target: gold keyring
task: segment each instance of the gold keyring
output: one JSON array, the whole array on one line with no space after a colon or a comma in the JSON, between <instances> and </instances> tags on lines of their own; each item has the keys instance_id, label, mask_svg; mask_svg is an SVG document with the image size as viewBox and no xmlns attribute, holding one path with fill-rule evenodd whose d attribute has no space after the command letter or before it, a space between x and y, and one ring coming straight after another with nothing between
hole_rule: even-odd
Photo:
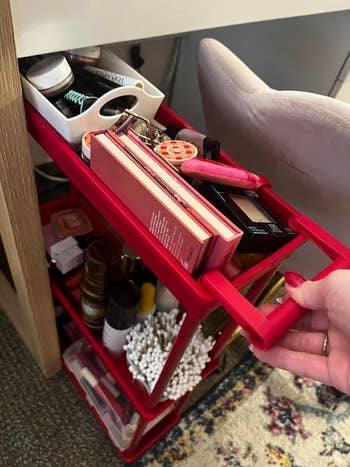
<instances>
[{"instance_id":1,"label":"gold keyring","mask_svg":"<svg viewBox=\"0 0 350 467\"><path fill-rule=\"evenodd\" d=\"M328 334L325 334L325 335L322 346L321 355L324 356L328 356L329 354L329 341Z\"/></svg>"}]
</instances>

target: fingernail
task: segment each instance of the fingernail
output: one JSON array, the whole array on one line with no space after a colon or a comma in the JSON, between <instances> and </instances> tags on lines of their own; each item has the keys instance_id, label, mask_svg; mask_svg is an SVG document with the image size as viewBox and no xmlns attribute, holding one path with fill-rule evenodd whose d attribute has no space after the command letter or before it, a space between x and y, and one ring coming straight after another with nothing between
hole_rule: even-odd
<instances>
[{"instance_id":1,"label":"fingernail","mask_svg":"<svg viewBox=\"0 0 350 467\"><path fill-rule=\"evenodd\" d=\"M287 286L288 285L292 287L297 287L299 286L307 280L302 276L299 274L292 272L285 272L284 275Z\"/></svg>"}]
</instances>

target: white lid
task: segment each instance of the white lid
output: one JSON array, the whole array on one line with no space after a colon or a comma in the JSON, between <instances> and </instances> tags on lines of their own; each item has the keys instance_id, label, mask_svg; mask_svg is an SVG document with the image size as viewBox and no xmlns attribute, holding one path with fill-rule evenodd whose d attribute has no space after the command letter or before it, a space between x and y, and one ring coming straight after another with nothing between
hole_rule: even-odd
<instances>
[{"instance_id":1,"label":"white lid","mask_svg":"<svg viewBox=\"0 0 350 467\"><path fill-rule=\"evenodd\" d=\"M39 90L46 90L56 86L65 81L72 73L69 63L63 55L53 55L39 61L30 67L26 75L27 79Z\"/></svg>"}]
</instances>

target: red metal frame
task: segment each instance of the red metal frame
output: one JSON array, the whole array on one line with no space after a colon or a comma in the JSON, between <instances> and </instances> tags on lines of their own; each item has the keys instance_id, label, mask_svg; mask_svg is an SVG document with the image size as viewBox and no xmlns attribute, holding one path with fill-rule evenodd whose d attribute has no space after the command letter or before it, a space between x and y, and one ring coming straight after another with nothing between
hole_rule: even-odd
<instances>
[{"instance_id":1,"label":"red metal frame","mask_svg":"<svg viewBox=\"0 0 350 467\"><path fill-rule=\"evenodd\" d=\"M287 244L230 282L219 271L211 271L196 279L188 274L137 219L82 161L72 149L29 103L25 103L25 107L29 132L55 162L66 174L72 182L116 231L142 258L146 264L178 298L180 302L186 310L187 316L158 381L150 397L142 397L141 393L119 375L117 381L135 406L139 408L145 418L165 409L165 405L159 404L160 398L201 320L221 304L233 318L222 332L213 351L213 356L217 355L225 345L237 323L245 329L254 345L260 348L268 348L288 330L302 316L303 310L290 300L280 306L268 317L264 317L251 303L263 290L272 274L291 253L307 241L311 241L332 259L333 263L316 277L323 277L336 268L350 268L350 250L314 223L299 213L272 191L267 180L265 185L259 189L259 194L268 207L297 232L297 236ZM187 123L165 106L161 106L156 116L157 120L165 125L191 128ZM89 333L82 325L82 330L94 343L94 348L101 358L105 358L103 350L98 342ZM65 296L60 296L60 290L53 285L53 290L71 311L72 317L77 314ZM222 153L222 160L237 167L240 167L229 155ZM250 285L247 298L238 291ZM113 364L109 362L107 366L112 373Z\"/></svg>"}]
</instances>

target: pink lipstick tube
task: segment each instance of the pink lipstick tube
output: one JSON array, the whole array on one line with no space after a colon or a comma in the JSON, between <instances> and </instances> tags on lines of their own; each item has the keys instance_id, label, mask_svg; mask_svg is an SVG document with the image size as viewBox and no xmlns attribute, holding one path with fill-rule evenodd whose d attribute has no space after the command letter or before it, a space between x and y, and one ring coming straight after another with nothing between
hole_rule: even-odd
<instances>
[{"instance_id":1,"label":"pink lipstick tube","mask_svg":"<svg viewBox=\"0 0 350 467\"><path fill-rule=\"evenodd\" d=\"M181 171L187 176L220 184L254 190L260 187L263 183L262 179L257 175L243 169L239 169L219 162L206 160L198 158L189 160L183 162L181 166Z\"/></svg>"}]
</instances>

